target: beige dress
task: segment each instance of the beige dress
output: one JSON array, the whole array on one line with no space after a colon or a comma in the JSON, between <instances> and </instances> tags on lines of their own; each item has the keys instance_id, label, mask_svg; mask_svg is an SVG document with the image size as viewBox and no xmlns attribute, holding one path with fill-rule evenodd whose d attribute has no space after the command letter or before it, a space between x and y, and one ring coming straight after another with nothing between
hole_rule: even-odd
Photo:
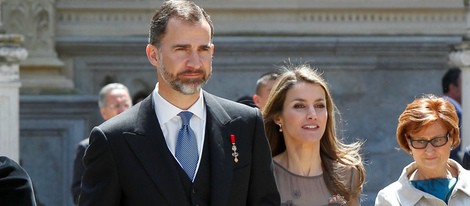
<instances>
[{"instance_id":1,"label":"beige dress","mask_svg":"<svg viewBox=\"0 0 470 206\"><path fill-rule=\"evenodd\" d=\"M313 176L301 176L290 172L285 168L276 162L274 160L274 172L278 188L280 193L281 199L281 206L324 206L329 205L329 201L332 196L327 188L324 180L323 175ZM357 175L351 174L355 172L351 172L346 175L346 179L351 183L352 177ZM352 205L360 205L358 197L357 199ZM340 204L331 204L334 205L342 205ZM350 186L353 184L349 184Z\"/></svg>"}]
</instances>

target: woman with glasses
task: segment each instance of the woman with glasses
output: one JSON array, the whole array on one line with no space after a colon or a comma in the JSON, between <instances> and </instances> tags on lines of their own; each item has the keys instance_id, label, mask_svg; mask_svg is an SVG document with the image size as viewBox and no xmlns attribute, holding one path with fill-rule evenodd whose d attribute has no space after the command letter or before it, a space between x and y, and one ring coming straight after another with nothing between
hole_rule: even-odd
<instances>
[{"instance_id":1,"label":"woman with glasses","mask_svg":"<svg viewBox=\"0 0 470 206\"><path fill-rule=\"evenodd\" d=\"M408 104L404 112L400 115L396 134L398 143L402 149L411 155L414 161L403 169L402 173L398 180L381 190L376 198L375 205L431 205L435 206L444 205L457 205L459 206L470 205L470 172L466 170L457 162L449 158L452 149L458 146L460 142L459 135L458 117L453 105L445 99L433 95L429 95L424 97L416 99L412 103Z\"/></svg>"}]
</instances>

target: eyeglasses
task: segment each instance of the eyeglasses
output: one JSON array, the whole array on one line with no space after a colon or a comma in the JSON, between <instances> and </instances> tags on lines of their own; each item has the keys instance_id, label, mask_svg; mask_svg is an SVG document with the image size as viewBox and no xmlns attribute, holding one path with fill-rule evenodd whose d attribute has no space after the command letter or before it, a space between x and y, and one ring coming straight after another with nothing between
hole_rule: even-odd
<instances>
[{"instance_id":1,"label":"eyeglasses","mask_svg":"<svg viewBox=\"0 0 470 206\"><path fill-rule=\"evenodd\" d=\"M440 147L444 145L448 142L449 138L449 134L445 134L447 135L443 137L436 137L430 140L412 140L410 136L408 139L410 144L413 148L418 149L423 149L427 147L428 143L429 143L434 147Z\"/></svg>"},{"instance_id":2,"label":"eyeglasses","mask_svg":"<svg viewBox=\"0 0 470 206\"><path fill-rule=\"evenodd\" d=\"M125 109L127 109L131 106L128 104L109 104L108 107L112 109L116 109L120 108Z\"/></svg>"}]
</instances>

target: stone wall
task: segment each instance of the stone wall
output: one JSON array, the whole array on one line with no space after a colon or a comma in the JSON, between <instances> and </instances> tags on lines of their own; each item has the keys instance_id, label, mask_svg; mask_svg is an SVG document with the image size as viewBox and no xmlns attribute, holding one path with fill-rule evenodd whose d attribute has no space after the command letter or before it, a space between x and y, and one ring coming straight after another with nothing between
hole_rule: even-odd
<instances>
[{"instance_id":1,"label":"stone wall","mask_svg":"<svg viewBox=\"0 0 470 206\"><path fill-rule=\"evenodd\" d=\"M38 202L45 206L59 206L72 205L71 187L73 163L76 147L81 140L88 136L91 127L101 122L98 117L97 100L97 96L61 95L22 95L20 101L20 149L21 153L20 160L22 166L27 170L33 181Z\"/></svg>"}]
</instances>

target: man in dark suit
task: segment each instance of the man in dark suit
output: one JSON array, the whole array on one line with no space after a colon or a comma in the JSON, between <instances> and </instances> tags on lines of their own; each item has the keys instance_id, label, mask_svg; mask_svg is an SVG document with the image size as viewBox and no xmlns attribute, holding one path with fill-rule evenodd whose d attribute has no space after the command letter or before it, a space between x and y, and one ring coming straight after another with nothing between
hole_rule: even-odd
<instances>
[{"instance_id":1,"label":"man in dark suit","mask_svg":"<svg viewBox=\"0 0 470 206\"><path fill-rule=\"evenodd\" d=\"M90 144L84 158L85 168L79 205L156 205L161 206L172 205L176 206L203 205L223 206L228 205L280 205L280 199L272 171L272 162L270 150L265 134L261 113L258 109L226 100L205 92L201 88L212 75L212 56L214 52L213 38L213 25L207 13L192 1L165 1L153 17L149 34L149 43L146 48L146 54L151 64L156 68L158 81L154 91L145 99L133 107L93 129L90 135ZM191 149L180 149L183 141L194 141L183 146ZM187 161L195 156L195 162Z\"/></svg>"}]
</instances>

